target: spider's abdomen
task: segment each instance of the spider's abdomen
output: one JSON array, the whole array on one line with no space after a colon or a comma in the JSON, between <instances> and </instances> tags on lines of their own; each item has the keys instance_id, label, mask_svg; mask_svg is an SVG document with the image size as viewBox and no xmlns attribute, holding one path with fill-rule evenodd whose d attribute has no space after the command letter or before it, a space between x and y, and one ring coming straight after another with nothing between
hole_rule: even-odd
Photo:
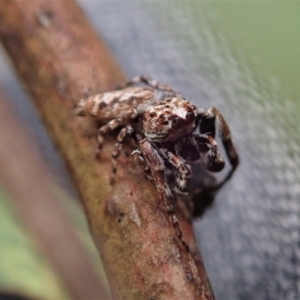
<instances>
[{"instance_id":1,"label":"spider's abdomen","mask_svg":"<svg viewBox=\"0 0 300 300\"><path fill-rule=\"evenodd\" d=\"M86 115L96 118L100 123L106 123L114 119L130 110L131 108L135 108L139 111L145 110L154 100L155 94L155 90L150 87L130 87L125 89L109 92L104 93L93 96L80 100L76 112L77 115L85 116Z\"/></svg>"}]
</instances>

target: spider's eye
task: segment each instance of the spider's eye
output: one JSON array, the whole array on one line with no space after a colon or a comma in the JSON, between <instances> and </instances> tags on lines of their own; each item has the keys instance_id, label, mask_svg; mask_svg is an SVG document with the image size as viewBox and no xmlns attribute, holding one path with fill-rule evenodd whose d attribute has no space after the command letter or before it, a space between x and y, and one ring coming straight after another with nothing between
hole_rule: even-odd
<instances>
[{"instance_id":1,"label":"spider's eye","mask_svg":"<svg viewBox=\"0 0 300 300\"><path fill-rule=\"evenodd\" d=\"M172 121L172 127L173 129L177 129L181 126L182 122L181 118L176 117L176 119L175 117Z\"/></svg>"},{"instance_id":2,"label":"spider's eye","mask_svg":"<svg viewBox=\"0 0 300 300\"><path fill-rule=\"evenodd\" d=\"M187 122L191 123L192 122L195 120L195 116L194 113L190 112L189 111L186 115L186 118Z\"/></svg>"}]
</instances>

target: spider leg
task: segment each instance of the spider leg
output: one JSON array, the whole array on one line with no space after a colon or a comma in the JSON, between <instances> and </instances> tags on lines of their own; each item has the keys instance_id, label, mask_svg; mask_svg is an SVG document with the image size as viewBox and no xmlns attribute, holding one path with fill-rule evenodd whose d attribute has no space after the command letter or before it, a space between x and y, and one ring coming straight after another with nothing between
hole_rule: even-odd
<instances>
[{"instance_id":1,"label":"spider leg","mask_svg":"<svg viewBox=\"0 0 300 300\"><path fill-rule=\"evenodd\" d=\"M208 170L213 172L217 172L221 171L224 167L225 163L218 149L218 147L216 141L210 136L206 134L200 134L202 135L194 134L194 138L197 144L199 151L202 155L201 154L201 159L204 165Z\"/></svg>"},{"instance_id":2,"label":"spider leg","mask_svg":"<svg viewBox=\"0 0 300 300\"><path fill-rule=\"evenodd\" d=\"M137 76L125 83L125 84L118 86L118 89L122 89L126 87L134 85L139 83L143 83L154 88L155 89L163 91L175 96L175 95L179 95L181 94L175 91L169 86L165 84L161 83L160 83L149 76L147 75L140 75L138 76Z\"/></svg>"},{"instance_id":3,"label":"spider leg","mask_svg":"<svg viewBox=\"0 0 300 300\"><path fill-rule=\"evenodd\" d=\"M188 193L187 189L189 180L192 176L192 173L190 165L188 165L184 159L179 156L174 154L170 151L165 149L160 149L160 153L162 154L164 158L168 160L177 170L174 175L175 182L176 186L174 187L176 192L184 194Z\"/></svg>"},{"instance_id":4,"label":"spider leg","mask_svg":"<svg viewBox=\"0 0 300 300\"><path fill-rule=\"evenodd\" d=\"M134 132L134 130L131 125L127 125L129 126L124 127L119 133L117 137L117 141L114 147L112 154L111 165L112 163L112 171L110 179L110 184L112 184L115 178L115 177L117 170L117 159L119 156L121 152L125 138L127 137L125 136L132 135Z\"/></svg>"},{"instance_id":5,"label":"spider leg","mask_svg":"<svg viewBox=\"0 0 300 300\"><path fill-rule=\"evenodd\" d=\"M96 151L96 157L98 158L100 155L101 150L103 146L104 138L103 136L113 130L122 125L124 125L129 122L127 121L130 120L135 119L138 115L138 114L135 108L134 108L127 110L127 113L121 114L117 116L117 117L101 127L100 128L98 132L98 147Z\"/></svg>"},{"instance_id":6,"label":"spider leg","mask_svg":"<svg viewBox=\"0 0 300 300\"><path fill-rule=\"evenodd\" d=\"M214 189L218 189L224 185L231 177L236 169L239 163L239 158L231 137L231 133L228 125L221 113L214 107L212 107L202 113L200 123L200 132L206 133L208 135L214 137L216 129L218 130L220 139L221 139L223 145L231 166L231 169L227 175Z\"/></svg>"},{"instance_id":7,"label":"spider leg","mask_svg":"<svg viewBox=\"0 0 300 300\"><path fill-rule=\"evenodd\" d=\"M163 202L166 213L168 214L174 229L178 238L181 242L185 249L189 252L189 247L184 240L180 227L178 220L175 215L175 211L172 202L174 201L174 197L168 184L165 172L165 164L163 159L158 152L149 141L145 137L140 143L140 150L143 154L144 159L149 168L150 168L154 184L161 200Z\"/></svg>"},{"instance_id":8,"label":"spider leg","mask_svg":"<svg viewBox=\"0 0 300 300\"><path fill-rule=\"evenodd\" d=\"M153 184L153 179L151 173L151 171L149 167L144 158L143 154L140 149L135 149L131 154L133 159L141 169L145 172L147 179L149 179Z\"/></svg>"}]
</instances>

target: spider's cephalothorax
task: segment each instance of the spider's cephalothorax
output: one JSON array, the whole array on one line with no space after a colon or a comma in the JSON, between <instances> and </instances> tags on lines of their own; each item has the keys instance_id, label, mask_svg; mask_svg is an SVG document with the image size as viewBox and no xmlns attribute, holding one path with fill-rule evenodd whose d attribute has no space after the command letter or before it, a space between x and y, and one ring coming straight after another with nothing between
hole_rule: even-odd
<instances>
[{"instance_id":1,"label":"spider's cephalothorax","mask_svg":"<svg viewBox=\"0 0 300 300\"><path fill-rule=\"evenodd\" d=\"M196 107L191 104L191 103L180 97L170 97L161 101L150 106L145 112L143 118L143 132L146 138L150 141L160 143L171 142L175 142L179 140L183 137L188 135L192 133L196 125L195 122L197 114L196 113Z\"/></svg>"},{"instance_id":2,"label":"spider's cephalothorax","mask_svg":"<svg viewBox=\"0 0 300 300\"><path fill-rule=\"evenodd\" d=\"M132 155L134 159L145 172L147 177L155 184L162 199L169 199L169 193L158 187L157 178L149 157L155 157L155 161L159 161L159 172L164 171L164 176L159 179L162 183L162 178L166 180L163 186L171 186L174 191L186 194L188 190L188 184L192 175L191 168L187 161L200 161L207 170L214 172L222 171L225 163L219 152L215 137L217 130L232 169L220 183L208 188L217 190L229 180L238 165L239 159L231 138L229 127L220 112L214 107L207 110L198 109L167 85L161 84L147 76L143 75L135 78L118 90L94 96L81 100L77 108L77 114L83 116L87 115L93 117L99 122L104 124L98 131L98 145L97 155L101 151L104 141L103 136L118 127L122 127L118 135L112 155L112 182L116 173L116 162L121 151L124 140L129 134L137 144L137 149L133 151ZM171 219L174 227L183 243L182 235L173 215ZM129 87L140 82L149 86ZM168 206L167 211L174 211Z\"/></svg>"}]
</instances>

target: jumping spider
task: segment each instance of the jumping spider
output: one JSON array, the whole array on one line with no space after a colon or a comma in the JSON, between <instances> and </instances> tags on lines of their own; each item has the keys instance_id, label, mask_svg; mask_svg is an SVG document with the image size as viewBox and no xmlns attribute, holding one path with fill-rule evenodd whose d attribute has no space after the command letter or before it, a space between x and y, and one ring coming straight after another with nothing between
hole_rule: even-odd
<instances>
[{"instance_id":1,"label":"jumping spider","mask_svg":"<svg viewBox=\"0 0 300 300\"><path fill-rule=\"evenodd\" d=\"M132 157L145 172L147 177L156 185L162 199L168 198L169 204L173 197L171 191L159 189L150 157L155 157L158 164L159 171L164 173L165 182L164 188L168 189L171 185L171 189L178 193L187 194L189 181L192 176L191 166L186 161L200 161L207 170L214 172L218 172L222 170L225 164L219 152L215 136L217 130L232 168L223 180L210 188L216 190L225 184L230 178L238 165L239 159L231 138L229 127L220 112L214 107L205 110L197 108L169 86L158 82L145 75L134 78L118 90L97 95L81 100L77 108L77 115L83 116L88 115L105 124L98 130L98 156L103 146L103 136L118 127L122 127L112 153L112 169L111 182L113 181L117 170L116 165L117 159L121 152L122 146L126 136L131 136L136 143L138 148L132 152ZM147 86L132 87L132 85L144 82ZM173 214L173 209L166 209L169 213ZM178 225L175 229L181 233ZM168 204L164 200L165 208Z\"/></svg>"}]
</instances>

